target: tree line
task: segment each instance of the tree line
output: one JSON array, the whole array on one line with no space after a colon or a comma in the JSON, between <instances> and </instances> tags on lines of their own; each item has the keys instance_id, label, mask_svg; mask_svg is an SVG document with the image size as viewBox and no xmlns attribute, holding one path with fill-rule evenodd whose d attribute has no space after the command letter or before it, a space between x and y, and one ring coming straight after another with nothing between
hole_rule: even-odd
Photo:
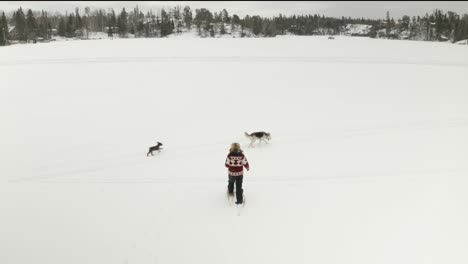
<instances>
[{"instance_id":1,"label":"tree line","mask_svg":"<svg viewBox=\"0 0 468 264\"><path fill-rule=\"evenodd\" d=\"M306 35L334 35L346 33L344 29L347 24L365 24L371 26L370 30L361 35L372 37L399 38L415 40L439 41L448 40L453 42L464 39L468 39L468 14L459 15L454 12L444 12L440 10L435 10L430 14L410 17L406 15L399 19L394 20L387 11L385 19L372 19L343 17L339 18L320 15L294 15L286 16L281 14L273 17L266 17L246 15L242 18L235 14L230 15L226 9L213 13L205 8L193 10L188 6L178 6L168 9L160 9L158 13L151 10L145 13L136 7L128 11L124 8L118 13L113 9L106 10L102 9L93 10L89 7L64 14L57 13L51 14L45 11L24 11L21 7L8 16L2 11L0 18L0 45L8 45L11 41L24 42L42 40L49 40L56 36L71 38L89 38L89 33L96 32L104 32L112 37L117 36L123 38L131 36L136 37L163 37L186 30L195 30L202 37L213 37L217 34L226 34L238 32L240 37L244 37L249 33L257 37L272 37L285 34Z\"/></svg>"}]
</instances>

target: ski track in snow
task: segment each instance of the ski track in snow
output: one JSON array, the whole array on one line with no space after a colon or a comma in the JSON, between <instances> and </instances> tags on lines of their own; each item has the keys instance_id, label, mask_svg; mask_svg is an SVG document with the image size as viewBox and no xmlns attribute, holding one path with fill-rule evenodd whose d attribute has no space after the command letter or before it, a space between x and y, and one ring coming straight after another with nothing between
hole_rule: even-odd
<instances>
[{"instance_id":1,"label":"ski track in snow","mask_svg":"<svg viewBox=\"0 0 468 264\"><path fill-rule=\"evenodd\" d=\"M141 63L164 62L252 62L264 62L269 63L273 62L290 63L296 63L300 62L307 63L333 63L370 64L412 65L448 67L446 66L461 67L468 67L468 61L463 60L457 61L451 61L430 59L402 58L395 59L389 58L379 58L345 57L324 57L290 56L217 56L213 57L205 56L147 56L143 57L114 57L80 58L52 59L32 59L10 60L0 61L0 66L8 66L54 64L83 64L106 63Z\"/></svg>"},{"instance_id":2,"label":"ski track in snow","mask_svg":"<svg viewBox=\"0 0 468 264\"><path fill-rule=\"evenodd\" d=\"M455 169L425 170L407 170L393 171L385 170L368 173L349 173L351 174L341 173L335 174L328 176L315 175L299 177L290 176L286 177L270 177L267 179L251 178L247 179L249 184L262 183L260 184L276 183L319 182L350 181L371 181L376 179L391 178L398 176L404 176L407 178L418 177L422 178L433 177L459 177L459 175L468 173L468 166L467 168ZM81 178L61 179L49 179L37 181L41 183L52 183L60 184L64 183L75 184L138 184L194 184L217 183L223 184L227 181L223 178L183 177L160 178L148 177L130 177L117 179L107 178L101 178L85 179Z\"/></svg>"},{"instance_id":3,"label":"ski track in snow","mask_svg":"<svg viewBox=\"0 0 468 264\"><path fill-rule=\"evenodd\" d=\"M84 183L189 183L224 182L226 179L218 179L198 177L171 177L159 178L151 177L107 178L81 179L72 177L85 174L113 169L136 166L146 164L154 158L156 162L164 158L169 159L182 158L195 152L204 153L224 147L232 141L224 140L218 142L187 146L174 147L148 157L142 152L137 152L106 156L102 158L82 161L88 166L73 168L66 160L31 169L33 171L45 171L31 176L13 177L9 179L10 183L35 181L53 183L65 182ZM274 136L274 140L269 144L289 145L310 143L314 141L329 139L360 137L393 133L400 133L429 130L455 128L468 126L468 119L455 118L442 122L432 122L424 121L390 125L369 128L359 127L340 130L325 129L309 133L305 136L283 134L278 137ZM438 171L429 170L415 171L376 172L372 175L332 175L328 177L284 177L280 178L271 177L267 179L248 179L252 182L279 181L285 182L296 181L321 181L347 179L367 179L377 177L385 177L393 175L414 174L418 175L435 174L449 174L453 172L468 172L468 169L458 170L447 169ZM248 148L249 151L255 151L255 148ZM267 144L259 147L268 147ZM50 168L55 168L51 172Z\"/></svg>"}]
</instances>

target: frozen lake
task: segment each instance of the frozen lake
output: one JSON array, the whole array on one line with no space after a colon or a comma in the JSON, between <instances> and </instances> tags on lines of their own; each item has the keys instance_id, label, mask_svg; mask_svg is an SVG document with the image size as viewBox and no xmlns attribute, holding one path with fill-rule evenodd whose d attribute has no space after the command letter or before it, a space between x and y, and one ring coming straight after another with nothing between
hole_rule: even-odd
<instances>
[{"instance_id":1,"label":"frozen lake","mask_svg":"<svg viewBox=\"0 0 468 264\"><path fill-rule=\"evenodd\" d=\"M468 162L468 48L464 46L441 43L339 37L331 41L325 37L281 37L261 39L129 39L74 41L0 47L0 110L1 116L0 159L0 263L19 264L42 263L54 264L113 263L318 263L326 264L467 263L468 233ZM231 142L240 142L252 169L243 177L247 202L240 215L226 201L227 172L224 161ZM272 135L271 144L249 148L244 132L269 131ZM163 142L165 150L153 157L146 157L147 149L157 141Z\"/></svg>"}]
</instances>

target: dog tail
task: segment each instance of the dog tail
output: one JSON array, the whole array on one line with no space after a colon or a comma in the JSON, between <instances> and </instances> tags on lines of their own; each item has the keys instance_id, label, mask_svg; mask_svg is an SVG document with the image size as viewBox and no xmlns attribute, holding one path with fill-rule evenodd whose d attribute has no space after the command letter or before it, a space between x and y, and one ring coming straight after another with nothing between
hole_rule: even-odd
<instances>
[{"instance_id":1,"label":"dog tail","mask_svg":"<svg viewBox=\"0 0 468 264\"><path fill-rule=\"evenodd\" d=\"M251 137L249 136L251 135L246 132L244 132L244 133L246 137Z\"/></svg>"}]
</instances>

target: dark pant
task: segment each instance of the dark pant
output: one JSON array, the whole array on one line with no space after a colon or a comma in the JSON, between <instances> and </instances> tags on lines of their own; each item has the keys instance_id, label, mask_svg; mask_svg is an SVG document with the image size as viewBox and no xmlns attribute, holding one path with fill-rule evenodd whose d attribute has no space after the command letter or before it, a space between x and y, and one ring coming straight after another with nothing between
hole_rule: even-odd
<instances>
[{"instance_id":1,"label":"dark pant","mask_svg":"<svg viewBox=\"0 0 468 264\"><path fill-rule=\"evenodd\" d=\"M228 187L228 191L229 193L233 193L234 191L234 183L236 187L236 198L238 203L242 203L243 201L243 188L242 190L243 175L239 176L229 176Z\"/></svg>"}]
</instances>

